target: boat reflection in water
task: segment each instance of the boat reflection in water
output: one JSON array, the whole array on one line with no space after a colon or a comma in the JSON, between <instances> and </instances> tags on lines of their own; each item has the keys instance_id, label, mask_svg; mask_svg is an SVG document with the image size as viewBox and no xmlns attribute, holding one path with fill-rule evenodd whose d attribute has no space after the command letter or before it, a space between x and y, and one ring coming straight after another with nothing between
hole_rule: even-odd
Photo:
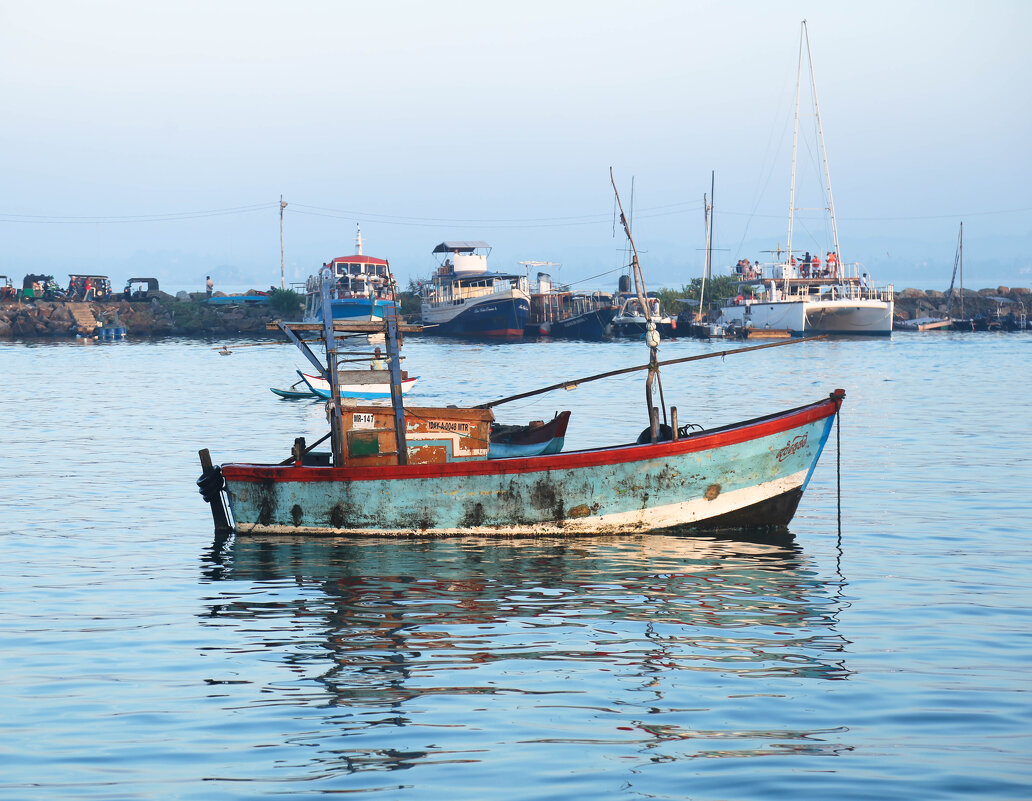
<instances>
[{"instance_id":1,"label":"boat reflection in water","mask_svg":"<svg viewBox=\"0 0 1032 801\"><path fill-rule=\"evenodd\" d=\"M826 583L787 534L775 544L655 535L619 540L602 537L518 539L356 539L240 538L208 560L207 577L218 581L203 620L218 628L220 648L237 674L259 684L249 701L233 695L226 704L233 707L291 705L306 731L321 720L305 757L325 771L332 762L349 772L504 759L505 748L556 741L581 743L586 761L677 742L678 758L776 753L834 753L843 750L838 726L825 726L798 708L791 689L801 680L846 680L845 641L837 632L838 582ZM684 717L684 708L720 710ZM745 717L723 718L730 707Z\"/></svg>"}]
</instances>

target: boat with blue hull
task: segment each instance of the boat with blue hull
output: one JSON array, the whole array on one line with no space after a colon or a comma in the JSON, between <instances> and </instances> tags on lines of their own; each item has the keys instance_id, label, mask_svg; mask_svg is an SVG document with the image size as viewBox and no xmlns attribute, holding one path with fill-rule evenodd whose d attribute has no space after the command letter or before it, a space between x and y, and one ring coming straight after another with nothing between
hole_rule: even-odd
<instances>
[{"instance_id":1,"label":"boat with blue hull","mask_svg":"<svg viewBox=\"0 0 1032 801\"><path fill-rule=\"evenodd\" d=\"M524 275L487 272L487 262L490 246L484 241L452 241L439 243L432 252L441 259L434 276L420 284L421 314L422 324L428 333L447 336L505 338L519 338L523 336L530 309L528 282Z\"/></svg>"},{"instance_id":2,"label":"boat with blue hull","mask_svg":"<svg viewBox=\"0 0 1032 801\"><path fill-rule=\"evenodd\" d=\"M396 284L386 260L364 255L360 227L356 235L356 255L339 257L323 264L317 274L309 277L305 285L305 302L304 321L317 322L323 319L323 306L321 292L321 280L324 275L329 277L331 284L331 311L333 319L357 322L382 321L386 307L397 307Z\"/></svg>"},{"instance_id":3,"label":"boat with blue hull","mask_svg":"<svg viewBox=\"0 0 1032 801\"><path fill-rule=\"evenodd\" d=\"M550 274L538 272L537 282L530 297L530 313L526 328L526 336L600 341L608 337L609 327L617 311L612 294L598 291L572 291L566 286L553 284ZM524 262L529 265L554 263Z\"/></svg>"},{"instance_id":4,"label":"boat with blue hull","mask_svg":"<svg viewBox=\"0 0 1032 801\"><path fill-rule=\"evenodd\" d=\"M791 520L829 435L844 394L839 389L829 397L800 408L671 441L502 460L478 459L460 448L453 451L454 461L438 464L347 466L283 466L227 464L221 470L238 534L401 535L417 533L451 534L589 534L784 527ZM352 415L368 415L367 409L356 409Z\"/></svg>"}]
</instances>

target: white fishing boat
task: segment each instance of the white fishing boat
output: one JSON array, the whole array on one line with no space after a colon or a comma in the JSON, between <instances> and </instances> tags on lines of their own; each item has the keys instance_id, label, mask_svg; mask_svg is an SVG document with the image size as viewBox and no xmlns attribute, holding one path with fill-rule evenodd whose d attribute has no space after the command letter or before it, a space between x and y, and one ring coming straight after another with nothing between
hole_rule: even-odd
<instances>
[{"instance_id":1,"label":"white fishing boat","mask_svg":"<svg viewBox=\"0 0 1032 801\"><path fill-rule=\"evenodd\" d=\"M786 331L794 335L819 334L890 335L893 327L894 293L892 285L874 287L861 264L842 262L829 169L813 71L807 28L805 19L802 23L797 79L787 246L785 250L778 249L776 261L740 272L739 294L723 303L720 322L750 329L764 329ZM793 234L796 211L796 187L800 94L803 72L804 44L807 61L826 196L826 211L829 217L833 249L827 250L823 263L818 250L812 258L808 252L793 248Z\"/></svg>"}]
</instances>

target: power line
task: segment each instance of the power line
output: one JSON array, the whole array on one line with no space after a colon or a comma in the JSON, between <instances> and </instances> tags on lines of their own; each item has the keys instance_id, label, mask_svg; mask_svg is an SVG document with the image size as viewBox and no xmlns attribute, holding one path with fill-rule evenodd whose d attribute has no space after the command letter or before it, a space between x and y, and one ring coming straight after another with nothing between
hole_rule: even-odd
<instances>
[{"instance_id":1,"label":"power line","mask_svg":"<svg viewBox=\"0 0 1032 801\"><path fill-rule=\"evenodd\" d=\"M208 217L250 213L278 207L278 202L258 204L220 209L165 213L144 215L94 216L62 216L28 215L9 213L0 213L0 222L39 224L112 224L162 222L170 222Z\"/></svg>"}]
</instances>

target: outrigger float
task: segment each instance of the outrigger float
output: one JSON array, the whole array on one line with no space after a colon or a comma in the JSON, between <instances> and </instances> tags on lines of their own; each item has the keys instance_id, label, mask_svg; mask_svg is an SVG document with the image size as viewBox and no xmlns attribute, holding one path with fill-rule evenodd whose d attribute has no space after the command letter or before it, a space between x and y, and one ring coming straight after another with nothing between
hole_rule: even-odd
<instances>
[{"instance_id":1,"label":"outrigger float","mask_svg":"<svg viewBox=\"0 0 1032 801\"><path fill-rule=\"evenodd\" d=\"M705 431L678 425L676 408L664 405L659 369L662 365L792 344L806 340L792 340L659 362L659 337L649 312L638 254L631 239L636 289L646 316L650 363L566 382L473 407L405 407L401 389L400 326L393 308L387 308L382 322L351 323L322 316L327 362L322 364L295 332L306 324L276 323L316 366L331 388L327 409L331 432L311 446L296 438L290 459L274 464L233 463L214 466L207 450L200 451L203 473L196 483L211 506L217 532L241 535L360 535L364 536L598 534L782 528L789 523L812 476L846 393L838 389L815 403ZM542 455L489 458L493 408L512 400L636 370L646 370L646 427L637 442ZM392 404L377 406L342 400L337 373L338 332L365 332L376 325L384 332ZM318 453L312 448L329 439L330 452ZM323 278L323 303L329 305L329 282ZM652 400L658 388L660 407Z\"/></svg>"}]
</instances>

